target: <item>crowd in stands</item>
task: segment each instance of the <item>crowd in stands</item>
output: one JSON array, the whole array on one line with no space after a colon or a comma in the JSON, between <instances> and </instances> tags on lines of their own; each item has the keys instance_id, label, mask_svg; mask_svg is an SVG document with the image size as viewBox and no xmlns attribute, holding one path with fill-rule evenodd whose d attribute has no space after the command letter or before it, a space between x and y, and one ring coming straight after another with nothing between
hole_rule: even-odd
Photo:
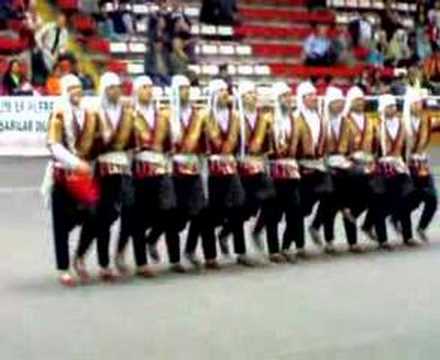
<instances>
[{"instance_id":1,"label":"crowd in stands","mask_svg":"<svg viewBox=\"0 0 440 360\"><path fill-rule=\"evenodd\" d=\"M347 24L312 24L313 32L303 41L303 56L305 64L311 66L327 66L365 64L369 65L354 82L363 88L367 94L375 95L388 90L397 95L402 94L407 82L429 89L433 94L440 94L440 0L417 0L413 26L408 26L401 15L392 5L394 1L386 0L384 10L374 12L360 11L354 20ZM146 41L146 49L144 61L144 72L151 77L157 86L169 86L171 77L176 74L186 74L195 86L198 82L197 76L189 70L189 65L197 62L195 51L196 40L191 31L192 24L179 0L149 0L147 4L156 4L155 11L145 14L137 14L132 11L131 0L79 0L79 10L93 16L96 21L98 35L111 41ZM2 79L0 93L6 95L18 95L38 93L48 95L59 95L59 79L69 71L79 75L87 92L92 94L95 87L90 76L83 73L81 65L66 48L70 35L69 19L61 12L53 22L43 24L35 8L35 0L0 0L0 31L5 30L8 20L15 19L23 21L19 36L25 39L29 50L28 58L21 56L11 59ZM202 0L199 20L203 23L222 25L240 24L236 0ZM381 70L385 67L406 69L397 76L386 77ZM309 1L307 6L311 11L325 8L327 1ZM220 66L220 76L232 84L232 80L227 71L227 65ZM140 37L138 29L142 23L147 33Z\"/></svg>"},{"instance_id":2,"label":"crowd in stands","mask_svg":"<svg viewBox=\"0 0 440 360\"><path fill-rule=\"evenodd\" d=\"M188 66L195 61L195 48L196 42L191 33L191 21L185 14L182 4L176 0L167 1L165 0L157 0L158 10L148 17L148 50L145 56L145 73L150 76L155 84L161 86L169 86L171 82L171 76L178 74L184 74L190 79L192 83L196 83L196 75L189 70Z\"/></svg>"},{"instance_id":3,"label":"crowd in stands","mask_svg":"<svg viewBox=\"0 0 440 360\"><path fill-rule=\"evenodd\" d=\"M360 62L370 66L355 82L363 87L368 94L375 95L387 90L391 91L397 95L401 95L404 90L403 84L407 82L415 82L417 86L423 86L436 94L440 94L440 89L434 76L440 77L440 68L436 64L440 64L439 56L440 50L440 0L417 0L417 10L414 19L414 26L407 25L398 11L393 8L394 1L386 0L384 9L372 15L364 12L358 13L356 18L347 25L329 26L323 25L315 26L312 32L305 41L303 49L304 63L311 66L333 66L341 64L353 65ZM385 67L407 69L401 75L391 79L382 76L380 70ZM426 63L432 71L419 71L427 68Z\"/></svg>"}]
</instances>

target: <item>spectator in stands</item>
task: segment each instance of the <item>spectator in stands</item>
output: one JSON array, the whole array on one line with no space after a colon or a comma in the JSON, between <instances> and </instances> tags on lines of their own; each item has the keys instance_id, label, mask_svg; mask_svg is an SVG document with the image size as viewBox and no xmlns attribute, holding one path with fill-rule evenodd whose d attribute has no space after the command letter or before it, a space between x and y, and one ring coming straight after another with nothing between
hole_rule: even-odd
<instances>
[{"instance_id":1,"label":"spectator in stands","mask_svg":"<svg viewBox=\"0 0 440 360\"><path fill-rule=\"evenodd\" d=\"M391 40L386 51L385 57L385 61L386 65L393 66L399 66L404 61L410 58L411 54L410 50L407 43L407 35L405 31L400 29L396 31Z\"/></svg>"},{"instance_id":2,"label":"spectator in stands","mask_svg":"<svg viewBox=\"0 0 440 360\"><path fill-rule=\"evenodd\" d=\"M440 48L440 1L436 1L434 6L428 13L428 28L429 36L431 43L431 45L434 50Z\"/></svg>"},{"instance_id":3,"label":"spectator in stands","mask_svg":"<svg viewBox=\"0 0 440 360\"><path fill-rule=\"evenodd\" d=\"M24 82L24 78L20 66L20 62L16 59L11 60L5 73L2 80L3 94L9 96L18 95L22 88Z\"/></svg>"},{"instance_id":4,"label":"spectator in stands","mask_svg":"<svg viewBox=\"0 0 440 360\"><path fill-rule=\"evenodd\" d=\"M322 25L318 26L319 27L314 26L314 31L306 39L304 44L305 64L312 66L324 66L333 65L335 62L335 54L332 53L331 48L331 43L329 39L326 34L326 27Z\"/></svg>"},{"instance_id":5,"label":"spectator in stands","mask_svg":"<svg viewBox=\"0 0 440 360\"><path fill-rule=\"evenodd\" d=\"M60 55L67 52L68 33L67 26L67 19L64 13L58 15L56 22L46 23L37 33L35 37L36 43L42 54L47 70L50 71Z\"/></svg>"},{"instance_id":6,"label":"spectator in stands","mask_svg":"<svg viewBox=\"0 0 440 360\"><path fill-rule=\"evenodd\" d=\"M418 27L416 30L416 50L417 56L419 60L423 60L431 56L432 52L432 48L431 43L429 40L428 34L424 28Z\"/></svg>"},{"instance_id":7,"label":"spectator in stands","mask_svg":"<svg viewBox=\"0 0 440 360\"><path fill-rule=\"evenodd\" d=\"M76 62L73 67L73 71L72 71L80 80L84 94L92 96L95 92L95 87L94 82L91 76L84 71L82 67L80 62Z\"/></svg>"},{"instance_id":8,"label":"spectator in stands","mask_svg":"<svg viewBox=\"0 0 440 360\"><path fill-rule=\"evenodd\" d=\"M145 63L145 74L151 78L155 85L164 87L165 86L170 86L171 82L169 56L169 52L167 48L163 39L159 38L154 42L150 43L149 50L150 51L146 51L144 65Z\"/></svg>"},{"instance_id":9,"label":"spectator in stands","mask_svg":"<svg viewBox=\"0 0 440 360\"><path fill-rule=\"evenodd\" d=\"M111 19L113 24L113 28L115 33L121 35L126 35L130 36L134 34L134 25L132 15L130 11L129 4L118 2L116 2L114 10L110 14Z\"/></svg>"},{"instance_id":10,"label":"spectator in stands","mask_svg":"<svg viewBox=\"0 0 440 360\"><path fill-rule=\"evenodd\" d=\"M174 0L171 7L171 14L169 20L171 22L170 26L173 52L177 52L180 57L188 57L188 60L195 61L195 40L192 35L191 30L191 22L189 18L185 15L183 8L179 2ZM185 53L180 53L183 51Z\"/></svg>"},{"instance_id":11,"label":"spectator in stands","mask_svg":"<svg viewBox=\"0 0 440 360\"><path fill-rule=\"evenodd\" d=\"M385 4L385 8L383 12L380 13L381 21L381 25L385 32L386 33L387 41L390 41L392 37L397 30L398 29L403 27L403 24L399 15L397 11L393 10L392 6L395 2L392 0L387 0Z\"/></svg>"},{"instance_id":12,"label":"spectator in stands","mask_svg":"<svg viewBox=\"0 0 440 360\"><path fill-rule=\"evenodd\" d=\"M219 67L219 71L218 78L224 81L228 86L229 92L232 94L234 86L234 82L232 76L229 74L228 69L228 64L221 64Z\"/></svg>"},{"instance_id":13,"label":"spectator in stands","mask_svg":"<svg viewBox=\"0 0 440 360\"><path fill-rule=\"evenodd\" d=\"M164 1L159 1L158 3L159 9L155 13L151 14L149 19L148 30L149 42L152 43L157 42L159 38L170 51L172 47L172 32L170 19L170 15L167 8L167 3Z\"/></svg>"},{"instance_id":14,"label":"spectator in stands","mask_svg":"<svg viewBox=\"0 0 440 360\"><path fill-rule=\"evenodd\" d=\"M335 28L329 29L333 34L331 38L331 51L334 55L337 63L344 64L349 64L353 63L353 55L351 50L352 48L352 44L348 35L346 27L342 25L340 25Z\"/></svg>"},{"instance_id":15,"label":"spectator in stands","mask_svg":"<svg viewBox=\"0 0 440 360\"><path fill-rule=\"evenodd\" d=\"M375 48L371 49L366 60L366 63L375 67L383 67L385 62L385 60L384 53L385 49L381 43L377 43Z\"/></svg>"},{"instance_id":16,"label":"spectator in stands","mask_svg":"<svg viewBox=\"0 0 440 360\"><path fill-rule=\"evenodd\" d=\"M120 41L121 39L119 35L115 32L112 19L110 17L105 4L103 4L100 9L100 13L98 19L98 23L97 25L99 34L103 37L108 39L112 41Z\"/></svg>"},{"instance_id":17,"label":"spectator in stands","mask_svg":"<svg viewBox=\"0 0 440 360\"><path fill-rule=\"evenodd\" d=\"M62 61L58 62L54 65L54 68L51 74L48 78L46 84L46 94L52 96L57 96L61 95L61 78L66 75L72 72L72 68L70 63L67 59Z\"/></svg>"}]
</instances>

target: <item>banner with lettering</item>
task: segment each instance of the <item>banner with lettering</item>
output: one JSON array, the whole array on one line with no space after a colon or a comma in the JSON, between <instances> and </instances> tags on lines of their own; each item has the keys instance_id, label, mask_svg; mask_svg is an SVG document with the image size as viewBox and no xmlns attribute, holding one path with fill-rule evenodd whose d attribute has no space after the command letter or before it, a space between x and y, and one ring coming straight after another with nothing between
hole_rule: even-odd
<instances>
[{"instance_id":1,"label":"banner with lettering","mask_svg":"<svg viewBox=\"0 0 440 360\"><path fill-rule=\"evenodd\" d=\"M46 147L47 129L48 119L53 107L56 97L24 97L0 97L0 155L23 156L43 156L48 155L48 151Z\"/></svg>"}]
</instances>

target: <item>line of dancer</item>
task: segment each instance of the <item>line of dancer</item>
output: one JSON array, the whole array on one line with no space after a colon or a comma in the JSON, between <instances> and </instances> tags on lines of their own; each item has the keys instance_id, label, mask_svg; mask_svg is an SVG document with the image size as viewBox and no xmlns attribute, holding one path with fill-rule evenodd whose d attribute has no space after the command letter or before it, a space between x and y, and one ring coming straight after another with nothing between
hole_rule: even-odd
<instances>
[{"instance_id":1,"label":"line of dancer","mask_svg":"<svg viewBox=\"0 0 440 360\"><path fill-rule=\"evenodd\" d=\"M72 287L92 280L86 265L89 251L95 242L100 278L104 281L113 281L133 274L126 261L127 245L132 244L136 275L149 278L157 274L152 264L162 261L157 245L161 238L165 240L171 270L183 274L191 267L221 270L218 251L224 256L234 257L239 265L249 267L258 266L267 248L267 260L274 263L293 263L307 255L305 248L307 230L314 244L328 253L335 253L335 219L341 213L349 252L362 253L366 247L358 241L358 218L365 213L361 230L379 249L392 250L387 233L387 224L391 224L405 245L413 247L428 241L427 230L436 213L438 199L427 153L432 133L440 129L440 120L426 108L424 94L412 88L407 88L402 111L398 111L396 98L388 94L380 95L378 113L366 112L366 97L359 87L351 87L345 96L341 89L330 85L321 103L313 83L306 81L298 84L295 97L287 83L275 82L271 89L271 102L260 100L255 83L243 80L233 90L221 79L212 80L207 89L207 105L191 101L189 80L183 75L173 76L168 102L164 104L155 98L152 80L145 75L135 79L131 99L122 98L120 77L113 73L104 73L100 80L98 105L83 100L80 80L72 74L62 78L62 95L55 105L49 120L48 142L51 158L44 182L44 190L51 203L56 264L61 284ZM72 229L80 227L78 244L70 257L69 240ZM115 253L111 251L112 227L119 218L120 224ZM414 236L411 214L422 205L422 212ZM249 254L249 241L262 255ZM200 243L204 259L196 254ZM252 219L251 232L245 225Z\"/></svg>"}]
</instances>

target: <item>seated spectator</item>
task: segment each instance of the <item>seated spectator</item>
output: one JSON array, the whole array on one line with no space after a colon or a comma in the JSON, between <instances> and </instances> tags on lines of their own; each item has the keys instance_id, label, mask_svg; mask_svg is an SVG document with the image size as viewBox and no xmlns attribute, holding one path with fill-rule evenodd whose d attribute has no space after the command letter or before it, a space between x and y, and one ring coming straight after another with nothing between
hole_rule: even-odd
<instances>
[{"instance_id":1,"label":"seated spectator","mask_svg":"<svg viewBox=\"0 0 440 360\"><path fill-rule=\"evenodd\" d=\"M66 75L72 72L72 70L70 62L66 60L59 62L54 66L54 69L51 74L48 78L46 84L46 94L50 96L57 96L61 95L61 78Z\"/></svg>"},{"instance_id":2,"label":"seated spectator","mask_svg":"<svg viewBox=\"0 0 440 360\"><path fill-rule=\"evenodd\" d=\"M400 29L394 34L390 42L386 51L385 57L385 61L386 65L391 66L398 66L402 61L407 60L410 56L410 51L407 44L407 39L406 34L404 30Z\"/></svg>"},{"instance_id":3,"label":"seated spectator","mask_svg":"<svg viewBox=\"0 0 440 360\"><path fill-rule=\"evenodd\" d=\"M44 62L47 70L50 71L60 55L65 53L67 50L67 46L69 34L67 28L67 17L62 13L58 15L56 22L47 23L36 33L35 37L36 43L43 56Z\"/></svg>"},{"instance_id":4,"label":"seated spectator","mask_svg":"<svg viewBox=\"0 0 440 360\"><path fill-rule=\"evenodd\" d=\"M158 5L159 5L159 9L154 13L150 15L148 26L148 33L149 43L153 43L161 39L160 41L163 42L167 49L171 52L172 44L172 24L170 20L170 16L165 2L161 1Z\"/></svg>"},{"instance_id":5,"label":"seated spectator","mask_svg":"<svg viewBox=\"0 0 440 360\"><path fill-rule=\"evenodd\" d=\"M384 49L381 43L378 43L374 49L371 49L367 57L366 62L368 64L375 67L383 67L384 65L385 60L384 53Z\"/></svg>"},{"instance_id":6,"label":"seated spectator","mask_svg":"<svg viewBox=\"0 0 440 360\"><path fill-rule=\"evenodd\" d=\"M352 44L348 35L346 27L342 25L340 25L334 29L329 29L333 34L331 41L331 53L334 54L336 62L342 64L349 64L353 63Z\"/></svg>"},{"instance_id":7,"label":"seated spectator","mask_svg":"<svg viewBox=\"0 0 440 360\"><path fill-rule=\"evenodd\" d=\"M403 24L399 15L398 11L393 10L392 6L394 2L393 0L387 0L385 4L385 8L383 12L380 13L381 19L381 25L384 30L386 34L387 41L390 41L392 37L397 30L398 29L403 27Z\"/></svg>"},{"instance_id":8,"label":"seated spectator","mask_svg":"<svg viewBox=\"0 0 440 360\"><path fill-rule=\"evenodd\" d=\"M419 60L423 60L431 56L432 52L432 46L427 33L424 28L417 28L416 31L416 53Z\"/></svg>"},{"instance_id":9,"label":"seated spectator","mask_svg":"<svg viewBox=\"0 0 440 360\"><path fill-rule=\"evenodd\" d=\"M308 36L304 44L305 64L312 66L324 66L333 65L335 62L335 56L331 50L331 43L329 39L326 35L326 26L318 26L313 33Z\"/></svg>"},{"instance_id":10,"label":"seated spectator","mask_svg":"<svg viewBox=\"0 0 440 360\"><path fill-rule=\"evenodd\" d=\"M11 60L5 73L2 80L3 94L9 96L14 96L19 94L22 88L24 81L24 77L21 70L19 61L15 59Z\"/></svg>"},{"instance_id":11,"label":"seated spectator","mask_svg":"<svg viewBox=\"0 0 440 360\"><path fill-rule=\"evenodd\" d=\"M171 85L170 69L169 58L169 53L167 49L163 40L159 38L153 43L151 45L145 55L145 74L150 76L155 85L163 87Z\"/></svg>"}]
</instances>

